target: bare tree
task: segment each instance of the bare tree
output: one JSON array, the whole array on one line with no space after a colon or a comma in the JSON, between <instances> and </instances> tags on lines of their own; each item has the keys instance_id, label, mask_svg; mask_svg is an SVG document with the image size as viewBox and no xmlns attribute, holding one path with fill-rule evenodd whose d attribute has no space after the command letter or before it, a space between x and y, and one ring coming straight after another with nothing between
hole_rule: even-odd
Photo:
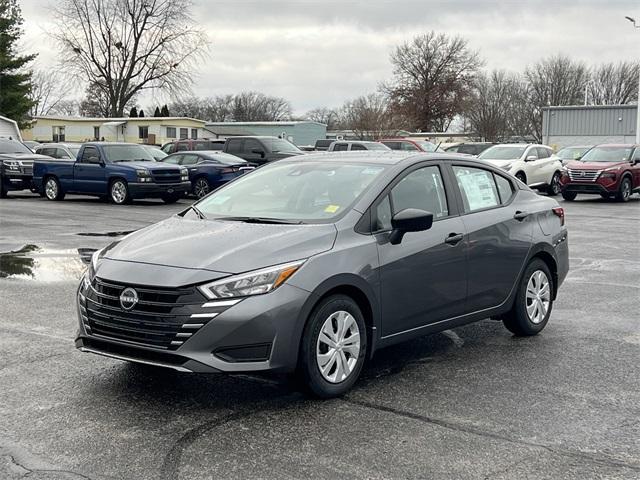
<instances>
[{"instance_id":1,"label":"bare tree","mask_svg":"<svg viewBox=\"0 0 640 480\"><path fill-rule=\"evenodd\" d=\"M85 97L79 104L79 112L81 116L90 117L111 117L112 115L110 99L107 87L101 83L92 83L86 87ZM130 111L132 107L135 107L136 98L134 95L123 108L123 110Z\"/></svg>"},{"instance_id":2,"label":"bare tree","mask_svg":"<svg viewBox=\"0 0 640 480\"><path fill-rule=\"evenodd\" d=\"M185 91L191 85L192 77L190 70L195 66L194 62L203 52L207 42L204 32L196 27L189 13L191 5L190 0L62 0L54 10L57 27L51 34L60 46L60 57L64 59L61 65L70 73L82 76L92 85L99 85L108 103L108 116L123 116L126 107L137 94L148 89L158 89L173 93Z\"/></svg>"},{"instance_id":3,"label":"bare tree","mask_svg":"<svg viewBox=\"0 0 640 480\"><path fill-rule=\"evenodd\" d=\"M50 110L49 114L54 115L71 116L75 116L79 114L79 102L76 100L61 100Z\"/></svg>"},{"instance_id":4,"label":"bare tree","mask_svg":"<svg viewBox=\"0 0 640 480\"><path fill-rule=\"evenodd\" d=\"M472 130L479 136L487 141L496 141L507 136L509 128L509 117L511 113L511 96L513 79L504 71L495 70L489 74L481 74L476 78L474 91L468 108L466 117Z\"/></svg>"},{"instance_id":5,"label":"bare tree","mask_svg":"<svg viewBox=\"0 0 640 480\"><path fill-rule=\"evenodd\" d=\"M234 96L229 94L225 95L222 95L207 99L204 105L204 109L203 116L198 118L203 118L213 122L218 122L231 121L233 118L233 114Z\"/></svg>"},{"instance_id":6,"label":"bare tree","mask_svg":"<svg viewBox=\"0 0 640 480\"><path fill-rule=\"evenodd\" d=\"M599 105L617 105L637 102L638 98L638 86L640 63L638 62L624 61L617 64L611 63L606 63L596 67L591 70L591 79L588 86L588 98L592 104Z\"/></svg>"},{"instance_id":7,"label":"bare tree","mask_svg":"<svg viewBox=\"0 0 640 480\"><path fill-rule=\"evenodd\" d=\"M354 134L360 139L377 139L386 136L395 135L401 125L400 119L393 111L390 101L385 95L378 93L371 93L346 102L340 110L340 128L353 130Z\"/></svg>"},{"instance_id":8,"label":"bare tree","mask_svg":"<svg viewBox=\"0 0 640 480\"><path fill-rule=\"evenodd\" d=\"M584 93L585 86L589 78L589 71L584 63L575 61L566 56L558 55L543 59L526 69L525 76L529 85L531 123L533 127L533 134L539 142L542 138L542 108L551 105L557 106L581 104Z\"/></svg>"},{"instance_id":9,"label":"bare tree","mask_svg":"<svg viewBox=\"0 0 640 480\"><path fill-rule=\"evenodd\" d=\"M174 116L181 117L188 117L200 119L208 119L203 116L203 100L197 97L191 96L176 100L169 105L169 109Z\"/></svg>"},{"instance_id":10,"label":"bare tree","mask_svg":"<svg viewBox=\"0 0 640 480\"><path fill-rule=\"evenodd\" d=\"M318 107L307 112L303 117L307 120L322 123L326 125L328 130L335 130L339 121L339 113L335 109L331 109L326 107Z\"/></svg>"},{"instance_id":11,"label":"bare tree","mask_svg":"<svg viewBox=\"0 0 640 480\"><path fill-rule=\"evenodd\" d=\"M289 102L284 98L272 96L268 96L262 93L250 91L248 92L241 92L233 97L232 114L233 120L238 121L280 121L290 118L292 110Z\"/></svg>"},{"instance_id":12,"label":"bare tree","mask_svg":"<svg viewBox=\"0 0 640 480\"><path fill-rule=\"evenodd\" d=\"M30 111L31 117L48 115L54 113L61 102L65 101L73 91L73 84L66 79L57 70L36 70L32 74L30 97L33 104Z\"/></svg>"},{"instance_id":13,"label":"bare tree","mask_svg":"<svg viewBox=\"0 0 640 480\"><path fill-rule=\"evenodd\" d=\"M427 131L445 131L456 116L464 110L464 106L473 86L473 80L482 64L477 52L470 50L466 40L460 37L451 37L433 32L429 32L397 47L390 57L393 68L393 79L383 87L393 101L395 110L410 120L412 127Z\"/></svg>"}]
</instances>

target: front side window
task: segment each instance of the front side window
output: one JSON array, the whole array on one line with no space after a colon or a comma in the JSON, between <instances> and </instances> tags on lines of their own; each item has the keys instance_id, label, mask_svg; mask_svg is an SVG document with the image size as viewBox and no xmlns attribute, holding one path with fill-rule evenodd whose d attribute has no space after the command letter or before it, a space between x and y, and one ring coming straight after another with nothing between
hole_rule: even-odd
<instances>
[{"instance_id":1,"label":"front side window","mask_svg":"<svg viewBox=\"0 0 640 480\"><path fill-rule=\"evenodd\" d=\"M264 219L310 223L328 221L343 214L354 204L387 167L383 165L344 162L333 164L310 161L304 162L274 162L258 169L220 188L197 204L198 209L207 217L239 221L243 219Z\"/></svg>"},{"instance_id":2,"label":"front side window","mask_svg":"<svg viewBox=\"0 0 640 480\"><path fill-rule=\"evenodd\" d=\"M89 146L84 148L80 161L82 163L99 163L99 154L97 148Z\"/></svg>"},{"instance_id":3,"label":"front side window","mask_svg":"<svg viewBox=\"0 0 640 480\"><path fill-rule=\"evenodd\" d=\"M242 149L243 141L242 139L229 139L228 141L227 139L227 144L228 148L227 149L228 153L235 154L242 153Z\"/></svg>"},{"instance_id":4,"label":"front side window","mask_svg":"<svg viewBox=\"0 0 640 480\"><path fill-rule=\"evenodd\" d=\"M183 159L181 163L181 165L193 165L197 163L198 159L199 158L195 155L183 155Z\"/></svg>"},{"instance_id":5,"label":"front side window","mask_svg":"<svg viewBox=\"0 0 640 480\"><path fill-rule=\"evenodd\" d=\"M541 159L548 158L551 156L551 152L547 149L543 147L537 147L538 158Z\"/></svg>"},{"instance_id":6,"label":"front side window","mask_svg":"<svg viewBox=\"0 0 640 480\"><path fill-rule=\"evenodd\" d=\"M367 150L367 149L364 145L358 144L352 144L351 149L352 151L361 150Z\"/></svg>"},{"instance_id":7,"label":"front side window","mask_svg":"<svg viewBox=\"0 0 640 480\"><path fill-rule=\"evenodd\" d=\"M260 151L264 152L264 149L262 145L257 141L253 139L245 139L244 146L243 150L245 154L257 154L253 151Z\"/></svg>"},{"instance_id":8,"label":"front side window","mask_svg":"<svg viewBox=\"0 0 640 480\"><path fill-rule=\"evenodd\" d=\"M446 196L439 167L435 166L430 166L421 168L410 173L401 180L391 191L391 198L393 214L409 208L418 209L433 213L435 219L449 216Z\"/></svg>"},{"instance_id":9,"label":"front side window","mask_svg":"<svg viewBox=\"0 0 640 480\"><path fill-rule=\"evenodd\" d=\"M478 168L462 166L453 166L453 170L462 196L465 213L468 213L488 208L496 207L501 203L492 173L486 170Z\"/></svg>"},{"instance_id":10,"label":"front side window","mask_svg":"<svg viewBox=\"0 0 640 480\"><path fill-rule=\"evenodd\" d=\"M538 153L537 152L537 148L531 148L527 151L525 159L528 160L535 160L539 159Z\"/></svg>"},{"instance_id":11,"label":"front side window","mask_svg":"<svg viewBox=\"0 0 640 480\"><path fill-rule=\"evenodd\" d=\"M633 158L634 161L640 161L640 148L636 148Z\"/></svg>"}]
</instances>

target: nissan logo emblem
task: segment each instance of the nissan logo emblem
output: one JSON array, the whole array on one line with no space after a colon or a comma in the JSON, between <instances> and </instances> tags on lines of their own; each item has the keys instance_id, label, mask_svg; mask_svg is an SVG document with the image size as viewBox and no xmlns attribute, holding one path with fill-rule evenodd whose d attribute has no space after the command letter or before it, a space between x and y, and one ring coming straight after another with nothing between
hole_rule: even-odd
<instances>
[{"instance_id":1,"label":"nissan logo emblem","mask_svg":"<svg viewBox=\"0 0 640 480\"><path fill-rule=\"evenodd\" d=\"M585 172L580 172L579 176L584 177L585 176Z\"/></svg>"},{"instance_id":2,"label":"nissan logo emblem","mask_svg":"<svg viewBox=\"0 0 640 480\"><path fill-rule=\"evenodd\" d=\"M121 293L119 298L120 304L124 310L129 310L133 309L138 302L139 298L137 293L135 289L129 287L124 289Z\"/></svg>"}]
</instances>

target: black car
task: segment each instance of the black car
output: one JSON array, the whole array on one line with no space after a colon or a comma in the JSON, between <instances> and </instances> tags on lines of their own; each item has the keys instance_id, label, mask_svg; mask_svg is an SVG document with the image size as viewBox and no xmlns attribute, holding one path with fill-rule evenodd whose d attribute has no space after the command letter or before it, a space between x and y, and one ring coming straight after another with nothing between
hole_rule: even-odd
<instances>
[{"instance_id":1,"label":"black car","mask_svg":"<svg viewBox=\"0 0 640 480\"><path fill-rule=\"evenodd\" d=\"M269 136L239 136L228 138L224 146L224 152L234 155L256 164L261 165L273 161L298 155L306 154L295 145L288 141L277 137Z\"/></svg>"},{"instance_id":2,"label":"black car","mask_svg":"<svg viewBox=\"0 0 640 480\"><path fill-rule=\"evenodd\" d=\"M448 153L457 153L475 156L477 156L485 150L494 145L496 143L486 142L476 142L474 143L462 143L457 145L451 146L444 150Z\"/></svg>"},{"instance_id":3,"label":"black car","mask_svg":"<svg viewBox=\"0 0 640 480\"><path fill-rule=\"evenodd\" d=\"M255 166L238 157L218 151L193 151L176 153L159 160L160 162L180 165L187 168L189 172L189 178L192 184L192 193L199 198L206 196L209 192L255 168Z\"/></svg>"},{"instance_id":4,"label":"black car","mask_svg":"<svg viewBox=\"0 0 640 480\"><path fill-rule=\"evenodd\" d=\"M49 159L49 157L33 153L29 148L19 141L10 139L0 138L0 198L5 198L9 191L29 190L34 191L32 182L33 176L33 166L34 160L41 159Z\"/></svg>"},{"instance_id":5,"label":"black car","mask_svg":"<svg viewBox=\"0 0 640 480\"><path fill-rule=\"evenodd\" d=\"M95 253L78 290L77 306L80 331L75 343L80 350L134 362L148 363L185 372L295 372L312 393L325 398L344 394L356 381L366 360L382 347L487 318L500 319L515 335L535 335L548 324L555 298L570 266L564 211L553 198L542 197L501 169L463 156L388 152L320 153L273 162L227 184L170 219L139 230Z\"/></svg>"}]
</instances>

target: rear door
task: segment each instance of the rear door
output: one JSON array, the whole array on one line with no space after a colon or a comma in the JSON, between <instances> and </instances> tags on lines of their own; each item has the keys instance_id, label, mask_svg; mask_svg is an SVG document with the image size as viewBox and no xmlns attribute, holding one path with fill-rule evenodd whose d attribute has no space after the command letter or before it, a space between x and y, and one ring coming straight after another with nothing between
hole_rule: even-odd
<instances>
[{"instance_id":1,"label":"rear door","mask_svg":"<svg viewBox=\"0 0 640 480\"><path fill-rule=\"evenodd\" d=\"M467 266L466 253L467 243L463 224L456 212L456 196L451 194L451 186L446 191L442 165L429 162L411 168L402 176L394 181L387 191L372 207L372 227L377 240L380 264L381 293L383 318L382 335L387 337L463 314L467 290ZM388 240L393 215L407 208L416 208L432 212L435 218L431 229L421 232L406 233L400 245L392 245Z\"/></svg>"},{"instance_id":2,"label":"rear door","mask_svg":"<svg viewBox=\"0 0 640 480\"><path fill-rule=\"evenodd\" d=\"M498 306L507 299L518 278L531 246L534 216L527 212L526 207L517 202L517 188L511 178L477 166L455 163L451 167L457 186L463 214L461 218L468 236L468 287L467 308L470 313Z\"/></svg>"},{"instance_id":3,"label":"rear door","mask_svg":"<svg viewBox=\"0 0 640 480\"><path fill-rule=\"evenodd\" d=\"M106 170L100 156L99 150L96 147L88 146L83 149L82 154L78 160L74 164L74 180L72 190L80 193L97 194L106 194L107 191Z\"/></svg>"}]
</instances>

